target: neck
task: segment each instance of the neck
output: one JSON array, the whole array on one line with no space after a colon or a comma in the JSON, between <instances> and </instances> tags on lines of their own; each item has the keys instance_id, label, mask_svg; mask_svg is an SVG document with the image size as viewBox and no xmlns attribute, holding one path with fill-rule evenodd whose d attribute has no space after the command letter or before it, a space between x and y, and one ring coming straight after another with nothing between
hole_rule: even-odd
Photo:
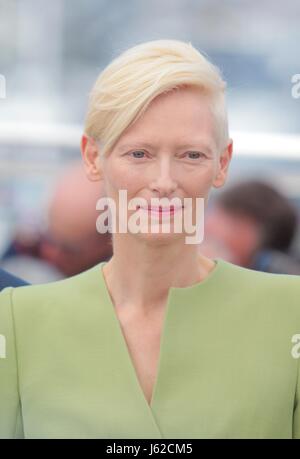
<instances>
[{"instance_id":1,"label":"neck","mask_svg":"<svg viewBox=\"0 0 300 459\"><path fill-rule=\"evenodd\" d=\"M199 253L199 246L178 241L171 244L169 242L152 244L122 235L115 235L113 249L114 254L103 270L108 289L116 308L130 307L134 311L147 314L153 311L162 309L165 305L170 287L186 287L202 281L216 265L213 261Z\"/></svg>"}]
</instances>

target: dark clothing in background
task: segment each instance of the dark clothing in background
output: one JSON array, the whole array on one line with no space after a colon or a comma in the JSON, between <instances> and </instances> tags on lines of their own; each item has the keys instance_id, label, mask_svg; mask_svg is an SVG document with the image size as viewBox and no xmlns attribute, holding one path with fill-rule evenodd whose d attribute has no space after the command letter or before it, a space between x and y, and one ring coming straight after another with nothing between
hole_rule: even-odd
<instances>
[{"instance_id":1,"label":"dark clothing in background","mask_svg":"<svg viewBox=\"0 0 300 459\"><path fill-rule=\"evenodd\" d=\"M16 287L25 285L29 285L26 282L1 269L0 270L0 291L4 289L6 287Z\"/></svg>"},{"instance_id":2,"label":"dark clothing in background","mask_svg":"<svg viewBox=\"0 0 300 459\"><path fill-rule=\"evenodd\" d=\"M273 273L281 274L300 275L300 264L297 259L286 253L281 252L276 250L263 250L258 253L255 258L253 263L250 267L250 269L266 272Z\"/></svg>"}]
</instances>

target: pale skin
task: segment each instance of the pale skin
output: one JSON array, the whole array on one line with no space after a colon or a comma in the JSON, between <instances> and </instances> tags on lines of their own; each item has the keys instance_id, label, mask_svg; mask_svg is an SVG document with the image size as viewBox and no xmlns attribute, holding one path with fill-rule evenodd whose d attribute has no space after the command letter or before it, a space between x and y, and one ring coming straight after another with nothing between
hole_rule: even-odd
<instances>
[{"instance_id":1,"label":"pale skin","mask_svg":"<svg viewBox=\"0 0 300 459\"><path fill-rule=\"evenodd\" d=\"M214 121L211 115L208 100L197 88L180 88L182 89L157 97L138 120L123 133L106 158L101 158L99 145L86 135L82 136L81 148L87 174L91 181L104 180L106 195L118 201L118 190L126 188L129 200L135 197L144 197L148 202L155 197L204 198L206 203L211 187L220 188L225 182L232 153L232 140L228 140L227 145L220 147L214 128ZM160 347L160 339L170 287L185 287L203 281L215 267L214 261L200 254L198 245L184 243L186 234L151 234L115 233L113 237L113 256L103 269L104 277L118 318L142 389L148 403L150 404L156 378Z\"/></svg>"}]
</instances>

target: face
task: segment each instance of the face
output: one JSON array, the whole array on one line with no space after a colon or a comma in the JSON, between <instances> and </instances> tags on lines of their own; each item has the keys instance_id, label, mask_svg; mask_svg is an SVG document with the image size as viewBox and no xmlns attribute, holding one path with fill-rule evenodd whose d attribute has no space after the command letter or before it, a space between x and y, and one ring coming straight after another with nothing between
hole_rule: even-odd
<instances>
[{"instance_id":1,"label":"face","mask_svg":"<svg viewBox=\"0 0 300 459\"><path fill-rule=\"evenodd\" d=\"M82 151L88 175L92 179L104 180L107 197L112 198L118 207L119 197L118 190L127 190L127 201L136 198L143 198L150 204L151 198L179 198L180 202L184 204L184 198L191 198L193 209L193 215L195 215L196 198L203 198L206 203L212 186L219 187L224 184L232 152L232 142L222 152L218 151L213 119L210 110L209 100L196 88L184 88L157 97L138 120L124 132L107 156L99 161L99 151L97 146L86 138L82 138ZM138 233L133 236L154 241L181 238L187 234L149 234Z\"/></svg>"}]
</instances>

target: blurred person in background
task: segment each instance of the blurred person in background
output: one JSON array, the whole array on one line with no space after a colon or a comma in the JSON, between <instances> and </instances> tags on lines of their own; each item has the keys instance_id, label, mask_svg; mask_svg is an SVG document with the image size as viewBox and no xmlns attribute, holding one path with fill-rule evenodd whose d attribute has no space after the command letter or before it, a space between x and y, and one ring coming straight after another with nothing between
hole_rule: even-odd
<instances>
[{"instance_id":1,"label":"blurred person in background","mask_svg":"<svg viewBox=\"0 0 300 459\"><path fill-rule=\"evenodd\" d=\"M214 201L205 218L205 229L204 242L198 247L207 254L221 256L232 263L255 270L274 273L293 274L300 275L300 264L291 249L298 227L298 217L296 209L284 195L269 184L258 180L250 180L245 182L235 184L220 194Z\"/></svg>"},{"instance_id":2,"label":"blurred person in background","mask_svg":"<svg viewBox=\"0 0 300 459\"><path fill-rule=\"evenodd\" d=\"M105 196L103 183L96 184L88 180L81 162L75 162L65 173L57 184L49 206L47 229L40 242L40 253L42 258L54 266L66 277L78 274L100 262L109 260L112 254L111 233L100 234L96 228L96 221L99 213L96 209L96 203L98 199Z\"/></svg>"},{"instance_id":3,"label":"blurred person in background","mask_svg":"<svg viewBox=\"0 0 300 459\"><path fill-rule=\"evenodd\" d=\"M3 257L2 262L3 267L33 283L40 283L49 282L77 274L91 267L100 262L108 260L112 253L111 238L109 233L101 234L97 232L96 225L97 214L96 205L97 200L103 196L104 191L101 184L97 186L87 179L81 163L76 162L66 169L57 183L50 199L46 219L46 229L39 234L27 234L25 230L18 233Z\"/></svg>"},{"instance_id":4,"label":"blurred person in background","mask_svg":"<svg viewBox=\"0 0 300 459\"><path fill-rule=\"evenodd\" d=\"M20 277L32 284L46 283L58 280L63 277L62 273L51 264L41 258L41 238L42 234L41 229L41 222L42 218L38 215L33 222L29 222L23 221L17 225L16 229L13 234L10 242L0 259L0 266L4 269L16 276Z\"/></svg>"}]
</instances>

